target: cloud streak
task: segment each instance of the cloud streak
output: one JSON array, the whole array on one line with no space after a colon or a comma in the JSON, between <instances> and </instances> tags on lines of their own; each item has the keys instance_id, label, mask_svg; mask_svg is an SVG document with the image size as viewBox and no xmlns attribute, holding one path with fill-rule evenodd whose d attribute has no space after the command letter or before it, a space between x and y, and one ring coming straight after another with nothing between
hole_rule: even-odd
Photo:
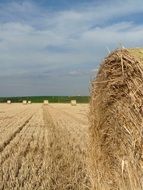
<instances>
[{"instance_id":1,"label":"cloud streak","mask_svg":"<svg viewBox=\"0 0 143 190\"><path fill-rule=\"evenodd\" d=\"M141 0L135 1L130 0L112 1L108 0L103 2L87 1L78 5L76 4L70 8L63 5L63 9L51 9L51 6L43 6L33 1L22 1L22 3L18 3L18 1L14 1L7 3L0 3L0 73L0 77L4 77L0 84L0 88L3 89L0 95L11 95L7 88L9 88L8 82L10 77L13 81L12 85L15 90L15 95L20 95L21 88L23 87L18 84L23 83L26 95L37 95L41 94L45 95L49 93L56 95L77 95L72 93L84 94L82 95L88 94L88 84L92 70L97 68L99 63L106 54L107 56L107 47L111 50L120 46L120 43L127 47L140 46L142 45L143 25L139 19L137 24L134 19L135 15L141 14L143 11L143 3ZM36 91L37 87L34 81L36 76L39 81L40 85L47 85L47 90L40 87L39 91ZM33 92L28 90L31 83ZM49 71L50 74L45 75L45 71ZM51 78L52 75L52 82L48 82ZM131 18L126 21L126 17ZM59 86L59 81L63 83ZM52 84L54 87L54 91L51 86ZM17 77L18 83L15 81Z\"/></svg>"}]
</instances>

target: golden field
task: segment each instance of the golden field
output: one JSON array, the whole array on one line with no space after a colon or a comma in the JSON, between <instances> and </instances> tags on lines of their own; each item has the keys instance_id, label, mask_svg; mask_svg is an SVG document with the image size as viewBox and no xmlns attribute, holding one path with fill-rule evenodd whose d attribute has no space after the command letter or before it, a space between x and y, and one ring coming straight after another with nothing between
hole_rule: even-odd
<instances>
[{"instance_id":1,"label":"golden field","mask_svg":"<svg viewBox=\"0 0 143 190\"><path fill-rule=\"evenodd\" d=\"M91 184L87 165L88 151L88 130L89 126L88 121L88 104L79 104L76 106L72 106L69 104L51 104L47 105L37 104L31 104L27 105L19 104L0 104L0 183L0 189L9 190L36 190L87 190L91 188Z\"/></svg>"}]
</instances>

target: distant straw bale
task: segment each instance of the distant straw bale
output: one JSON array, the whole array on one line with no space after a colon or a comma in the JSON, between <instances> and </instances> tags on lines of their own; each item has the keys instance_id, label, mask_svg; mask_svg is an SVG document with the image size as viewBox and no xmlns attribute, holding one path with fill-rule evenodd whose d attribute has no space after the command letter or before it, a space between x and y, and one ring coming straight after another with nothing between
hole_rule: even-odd
<instances>
[{"instance_id":1,"label":"distant straw bale","mask_svg":"<svg viewBox=\"0 0 143 190\"><path fill-rule=\"evenodd\" d=\"M107 57L105 59L101 65L96 77L92 82L90 108L90 136L91 140L90 149L90 153L92 166L91 171L95 190L142 190L143 188L143 49L121 49L113 52Z\"/></svg>"},{"instance_id":2,"label":"distant straw bale","mask_svg":"<svg viewBox=\"0 0 143 190\"><path fill-rule=\"evenodd\" d=\"M31 104L31 101L28 101L28 104Z\"/></svg>"},{"instance_id":3,"label":"distant straw bale","mask_svg":"<svg viewBox=\"0 0 143 190\"><path fill-rule=\"evenodd\" d=\"M27 100L23 100L22 104L23 102L23 105L26 105L27 104Z\"/></svg>"},{"instance_id":4,"label":"distant straw bale","mask_svg":"<svg viewBox=\"0 0 143 190\"><path fill-rule=\"evenodd\" d=\"M7 100L7 104L11 104L11 100Z\"/></svg>"},{"instance_id":5,"label":"distant straw bale","mask_svg":"<svg viewBox=\"0 0 143 190\"><path fill-rule=\"evenodd\" d=\"M46 105L50 104L49 103L49 101L48 100L44 100L43 104Z\"/></svg>"},{"instance_id":6,"label":"distant straw bale","mask_svg":"<svg viewBox=\"0 0 143 190\"><path fill-rule=\"evenodd\" d=\"M76 106L77 104L76 100L71 100L71 104L72 106Z\"/></svg>"}]
</instances>

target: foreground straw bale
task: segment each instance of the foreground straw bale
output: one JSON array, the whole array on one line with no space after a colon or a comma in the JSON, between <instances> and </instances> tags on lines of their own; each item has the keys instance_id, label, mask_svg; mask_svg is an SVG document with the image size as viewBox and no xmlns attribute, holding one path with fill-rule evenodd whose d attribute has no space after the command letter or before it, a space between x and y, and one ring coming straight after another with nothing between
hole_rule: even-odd
<instances>
[{"instance_id":1,"label":"foreground straw bale","mask_svg":"<svg viewBox=\"0 0 143 190\"><path fill-rule=\"evenodd\" d=\"M90 128L91 146L90 154L92 166L92 174L94 189L99 190L119 189L122 190L139 190L143 189L143 124L143 49L123 49L121 50L117 50L113 52L105 59L101 65L95 80L92 83L90 110L90 120L91 124Z\"/></svg>"}]
</instances>

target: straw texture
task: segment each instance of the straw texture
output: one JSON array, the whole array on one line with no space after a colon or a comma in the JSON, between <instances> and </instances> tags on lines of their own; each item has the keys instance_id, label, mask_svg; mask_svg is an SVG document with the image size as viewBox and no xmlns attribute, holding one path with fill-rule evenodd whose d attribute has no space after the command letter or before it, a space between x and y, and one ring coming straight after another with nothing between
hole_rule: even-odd
<instances>
[{"instance_id":1,"label":"straw texture","mask_svg":"<svg viewBox=\"0 0 143 190\"><path fill-rule=\"evenodd\" d=\"M139 190L143 189L143 183L142 185L143 175L142 163L143 161L143 49L122 49L120 50L116 50L106 57L100 67L96 77L92 82L91 92L90 111L90 158L92 170L93 188L97 190L112 189L116 190L122 189Z\"/></svg>"}]
</instances>

